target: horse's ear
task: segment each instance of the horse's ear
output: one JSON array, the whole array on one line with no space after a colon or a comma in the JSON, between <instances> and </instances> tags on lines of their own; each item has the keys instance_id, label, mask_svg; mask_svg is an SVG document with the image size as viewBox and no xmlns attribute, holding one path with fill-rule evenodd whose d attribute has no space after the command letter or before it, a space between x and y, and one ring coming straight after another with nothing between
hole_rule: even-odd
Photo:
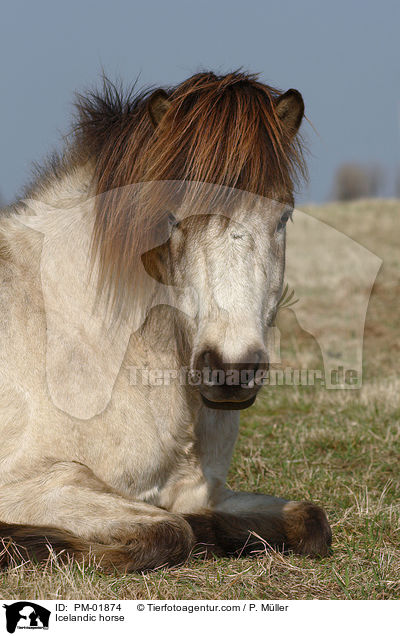
<instances>
[{"instance_id":1,"label":"horse's ear","mask_svg":"<svg viewBox=\"0 0 400 636\"><path fill-rule=\"evenodd\" d=\"M283 125L292 137L298 132L304 114L304 102L301 93L294 89L290 89L277 99L276 108L276 112Z\"/></svg>"},{"instance_id":2,"label":"horse's ear","mask_svg":"<svg viewBox=\"0 0 400 636\"><path fill-rule=\"evenodd\" d=\"M148 103L148 110L150 118L155 128L159 125L161 121L169 109L171 104L165 91L161 89L157 89L150 97Z\"/></svg>"}]
</instances>

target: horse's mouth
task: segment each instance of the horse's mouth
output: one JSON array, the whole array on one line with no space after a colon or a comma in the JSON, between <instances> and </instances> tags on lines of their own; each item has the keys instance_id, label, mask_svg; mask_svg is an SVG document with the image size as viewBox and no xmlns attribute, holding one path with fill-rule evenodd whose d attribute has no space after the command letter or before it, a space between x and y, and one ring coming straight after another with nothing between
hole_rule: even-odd
<instances>
[{"instance_id":1,"label":"horse's mouth","mask_svg":"<svg viewBox=\"0 0 400 636\"><path fill-rule=\"evenodd\" d=\"M256 394L251 398L247 400L234 402L232 401L212 401L208 399L202 394L201 395L202 400L205 406L209 408L220 410L242 410L248 408L253 405L257 396Z\"/></svg>"}]
</instances>

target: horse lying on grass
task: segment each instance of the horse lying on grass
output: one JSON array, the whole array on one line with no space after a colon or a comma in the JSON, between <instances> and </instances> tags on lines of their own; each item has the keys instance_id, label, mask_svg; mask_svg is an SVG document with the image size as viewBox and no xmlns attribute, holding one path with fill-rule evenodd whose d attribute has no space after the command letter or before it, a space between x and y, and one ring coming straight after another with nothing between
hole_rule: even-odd
<instances>
[{"instance_id":1,"label":"horse lying on grass","mask_svg":"<svg viewBox=\"0 0 400 636\"><path fill-rule=\"evenodd\" d=\"M132 571L182 563L199 542L216 555L246 554L264 545L308 555L326 555L332 536L324 510L311 503L230 490L225 484L239 425L239 410L253 404L257 394L256 373L267 371L267 337L282 293L285 253L285 226L292 213L294 182L305 171L298 132L305 111L301 94L292 89L283 93L261 83L256 77L237 72L222 76L201 72L172 89L125 96L105 80L103 92L78 98L78 121L63 155L52 159L27 192L25 200L6 209L0 218L0 328L1 337L0 398L0 535L11 542L0 558L3 567L22 557L43 560L52 550L80 559L92 552L104 567ZM132 369L185 369L201 375L198 382L132 382ZM227 381L236 372L245 381ZM167 293L160 302L159 289Z\"/></svg>"}]
</instances>

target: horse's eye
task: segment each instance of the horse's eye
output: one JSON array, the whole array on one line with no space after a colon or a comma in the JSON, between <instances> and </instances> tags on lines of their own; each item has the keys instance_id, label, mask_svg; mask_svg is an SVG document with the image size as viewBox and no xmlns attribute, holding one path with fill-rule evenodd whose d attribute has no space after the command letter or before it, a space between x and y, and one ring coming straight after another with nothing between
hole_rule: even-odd
<instances>
[{"instance_id":1,"label":"horse's eye","mask_svg":"<svg viewBox=\"0 0 400 636\"><path fill-rule=\"evenodd\" d=\"M174 214L170 212L168 212L168 224L171 229L175 227L179 224L179 222L176 218Z\"/></svg>"},{"instance_id":2,"label":"horse's eye","mask_svg":"<svg viewBox=\"0 0 400 636\"><path fill-rule=\"evenodd\" d=\"M289 219L292 219L293 212L293 208L289 206L286 206L284 210L283 214L282 214L277 226L277 231L279 232L283 230L286 226L287 223Z\"/></svg>"}]
</instances>

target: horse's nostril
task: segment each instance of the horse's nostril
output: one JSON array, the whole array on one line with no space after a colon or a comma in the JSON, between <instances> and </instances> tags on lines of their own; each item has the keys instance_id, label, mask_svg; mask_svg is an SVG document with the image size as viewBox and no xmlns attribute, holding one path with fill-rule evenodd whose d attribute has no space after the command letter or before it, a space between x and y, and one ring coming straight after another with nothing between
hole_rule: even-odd
<instances>
[{"instance_id":1,"label":"horse's nostril","mask_svg":"<svg viewBox=\"0 0 400 636\"><path fill-rule=\"evenodd\" d=\"M254 352L253 362L250 366L255 370L253 371L257 371L268 366L268 361L266 353L262 350L258 350Z\"/></svg>"},{"instance_id":2,"label":"horse's nostril","mask_svg":"<svg viewBox=\"0 0 400 636\"><path fill-rule=\"evenodd\" d=\"M214 351L209 349L203 351L196 357L195 364L195 368L201 371L207 369L214 369L221 368L222 362L218 354Z\"/></svg>"},{"instance_id":3,"label":"horse's nostril","mask_svg":"<svg viewBox=\"0 0 400 636\"><path fill-rule=\"evenodd\" d=\"M264 351L260 349L256 350L247 352L249 353L243 358L242 365L248 369L254 371L254 372L266 365L267 361L267 357Z\"/></svg>"},{"instance_id":4,"label":"horse's nostril","mask_svg":"<svg viewBox=\"0 0 400 636\"><path fill-rule=\"evenodd\" d=\"M254 354L253 361L254 362L250 363L250 367L255 371L256 371L259 369L261 361L261 353L260 351L256 351Z\"/></svg>"}]
</instances>

